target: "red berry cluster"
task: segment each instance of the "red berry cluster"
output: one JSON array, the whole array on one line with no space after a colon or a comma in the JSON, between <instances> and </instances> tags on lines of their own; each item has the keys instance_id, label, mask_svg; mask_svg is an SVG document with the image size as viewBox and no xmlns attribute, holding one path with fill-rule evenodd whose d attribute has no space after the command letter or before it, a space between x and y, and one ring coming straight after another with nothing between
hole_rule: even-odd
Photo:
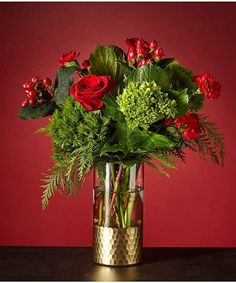
<instances>
[{"instance_id":1,"label":"red berry cluster","mask_svg":"<svg viewBox=\"0 0 236 283\"><path fill-rule=\"evenodd\" d=\"M185 127L183 133L183 139L187 141L194 140L198 139L200 135L201 131L199 120L199 118L197 114L188 112L183 116L176 119L167 119L165 120L165 124L168 126L172 124L173 124L178 128L182 128L183 126Z\"/></svg>"},{"instance_id":2,"label":"red berry cluster","mask_svg":"<svg viewBox=\"0 0 236 283\"><path fill-rule=\"evenodd\" d=\"M37 104L41 105L52 98L53 96L53 88L52 83L50 78L41 79L37 76L33 76L30 82L23 83L23 87L27 98L22 102L22 107L24 107L28 104L33 105Z\"/></svg>"},{"instance_id":3,"label":"red berry cluster","mask_svg":"<svg viewBox=\"0 0 236 283\"><path fill-rule=\"evenodd\" d=\"M146 65L150 62L154 63L159 61L163 56L164 55L163 50L162 48L159 48L156 40L154 40L149 43L146 41L142 39L134 38L130 38L132 39L126 39L126 43L128 46L128 63L136 67L140 67Z\"/></svg>"},{"instance_id":4,"label":"red berry cluster","mask_svg":"<svg viewBox=\"0 0 236 283\"><path fill-rule=\"evenodd\" d=\"M194 82L196 82L199 87L200 91L204 94L205 94L206 98L210 99L211 100L218 98L220 95L221 87L219 82L215 81L211 75L209 74L203 74L205 75L195 76L194 78Z\"/></svg>"}]
</instances>

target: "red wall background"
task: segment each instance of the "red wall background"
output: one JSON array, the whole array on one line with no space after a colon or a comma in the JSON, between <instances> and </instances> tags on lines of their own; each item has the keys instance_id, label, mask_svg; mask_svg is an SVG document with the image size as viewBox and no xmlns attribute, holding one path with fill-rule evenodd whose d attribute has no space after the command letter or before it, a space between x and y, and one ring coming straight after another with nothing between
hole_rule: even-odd
<instances>
[{"instance_id":1,"label":"red wall background","mask_svg":"<svg viewBox=\"0 0 236 283\"><path fill-rule=\"evenodd\" d=\"M86 59L97 43L106 45L115 44L125 48L124 40L128 37L142 37L148 40L157 39L167 56L176 57L185 65L193 69L196 74L210 72L222 85L222 95L218 100L206 103L204 111L218 124L220 130L224 133L226 145L226 156L224 169L200 159L198 154L188 152L186 165L180 163L178 171L172 171L170 180L146 167L144 226L144 246L236 246L236 209L235 166L236 162L235 145L236 129L235 125L236 103L235 85L236 47L236 3L93 3L0 3L0 43L1 64L0 73L1 103L0 176L1 180L0 197L0 245L42 245L65 246L87 246L92 244L92 180L91 175L82 187L79 196L68 199L64 196L56 195L52 201L49 209L42 211L40 202L41 192L40 185L41 173L45 172L51 165L50 157L51 145L49 137L32 134L48 120L25 121L18 119L17 112L24 95L21 85L33 75L54 77L58 58L64 51L77 50L81 52L80 59Z\"/></svg>"}]
</instances>

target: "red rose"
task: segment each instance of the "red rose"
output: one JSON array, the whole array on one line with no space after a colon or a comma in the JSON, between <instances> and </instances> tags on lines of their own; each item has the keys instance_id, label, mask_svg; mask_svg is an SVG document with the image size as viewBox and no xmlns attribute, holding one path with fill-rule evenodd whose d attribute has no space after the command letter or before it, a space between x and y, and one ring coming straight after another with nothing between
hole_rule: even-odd
<instances>
[{"instance_id":1,"label":"red rose","mask_svg":"<svg viewBox=\"0 0 236 283\"><path fill-rule=\"evenodd\" d=\"M205 74L203 75L194 77L194 82L196 82L199 87L200 91L205 94L206 97L211 100L218 98L220 95L221 87L219 83L220 82L214 81L214 80L210 74Z\"/></svg>"},{"instance_id":2,"label":"red rose","mask_svg":"<svg viewBox=\"0 0 236 283\"><path fill-rule=\"evenodd\" d=\"M80 54L78 52L78 54L74 51L70 51L72 52L64 53L58 61L58 64L63 67L67 65L65 64L67 64L73 61L76 61L76 57Z\"/></svg>"},{"instance_id":3,"label":"red rose","mask_svg":"<svg viewBox=\"0 0 236 283\"><path fill-rule=\"evenodd\" d=\"M98 110L104 106L102 99L104 95L105 94L109 92L113 88L114 84L114 80L109 76L98 76L91 74L87 75L82 78L80 78L78 82L73 84L70 90L70 93L72 97L76 100L85 108L90 111Z\"/></svg>"}]
</instances>

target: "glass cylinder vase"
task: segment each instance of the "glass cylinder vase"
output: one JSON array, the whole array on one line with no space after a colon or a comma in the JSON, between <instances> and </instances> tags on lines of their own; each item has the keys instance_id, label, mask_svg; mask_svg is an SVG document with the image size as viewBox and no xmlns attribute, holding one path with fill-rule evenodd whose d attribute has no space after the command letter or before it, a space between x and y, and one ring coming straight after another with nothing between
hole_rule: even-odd
<instances>
[{"instance_id":1,"label":"glass cylinder vase","mask_svg":"<svg viewBox=\"0 0 236 283\"><path fill-rule=\"evenodd\" d=\"M121 164L123 163L100 163L95 167L94 174L94 215L94 224L93 251L94 261L100 264L112 266L121 266L137 264L141 262L142 254L143 201L143 184L144 168L143 163L138 163L129 167Z\"/></svg>"}]
</instances>

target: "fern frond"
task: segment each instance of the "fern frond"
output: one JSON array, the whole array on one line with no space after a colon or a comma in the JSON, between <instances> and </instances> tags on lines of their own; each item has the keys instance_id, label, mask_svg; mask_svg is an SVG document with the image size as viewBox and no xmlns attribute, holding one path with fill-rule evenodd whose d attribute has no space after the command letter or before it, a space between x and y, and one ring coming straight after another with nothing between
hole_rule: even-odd
<instances>
[{"instance_id":1,"label":"fern frond","mask_svg":"<svg viewBox=\"0 0 236 283\"><path fill-rule=\"evenodd\" d=\"M55 166L49 169L50 173L48 174L44 174L45 176L45 178L41 180L44 182L44 183L45 184L40 186L44 189L42 196L42 208L44 209L48 207L49 203L49 201L56 191L57 192L61 192L61 189L64 188L65 183L64 180L63 175L62 168L58 167L59 166Z\"/></svg>"},{"instance_id":2,"label":"fern frond","mask_svg":"<svg viewBox=\"0 0 236 283\"><path fill-rule=\"evenodd\" d=\"M159 165L155 163L150 159L148 158L146 158L145 161L146 164L152 168L158 171L162 174L169 178L170 176L168 172Z\"/></svg>"},{"instance_id":3,"label":"fern frond","mask_svg":"<svg viewBox=\"0 0 236 283\"><path fill-rule=\"evenodd\" d=\"M200 154L203 159L206 159L207 154L213 162L219 165L223 166L224 164L225 148L223 134L219 133L215 123L208 121L208 117L203 115L200 115L200 124L202 132L201 136L198 140L193 142L193 146L197 146L197 148Z\"/></svg>"}]
</instances>

